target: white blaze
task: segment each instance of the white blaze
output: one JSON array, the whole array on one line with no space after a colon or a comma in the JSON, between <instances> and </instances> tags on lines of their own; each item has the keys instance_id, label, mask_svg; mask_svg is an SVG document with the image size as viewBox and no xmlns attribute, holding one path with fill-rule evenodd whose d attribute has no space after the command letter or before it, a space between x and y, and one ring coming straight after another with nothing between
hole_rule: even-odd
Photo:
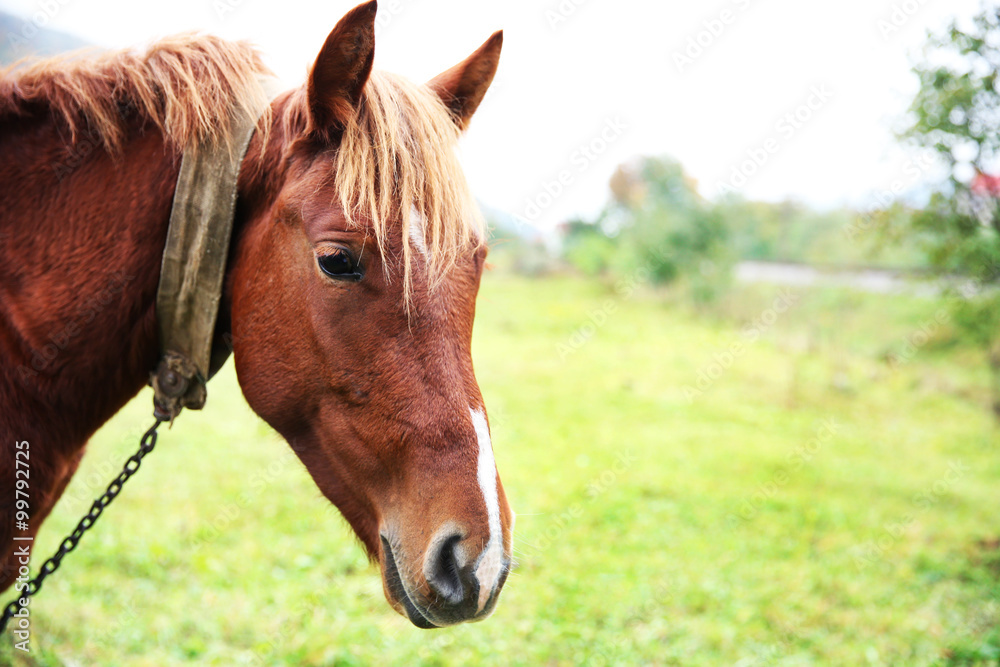
<instances>
[{"instance_id":1,"label":"white blaze","mask_svg":"<svg viewBox=\"0 0 1000 667\"><path fill-rule=\"evenodd\" d=\"M425 220L415 206L411 208L409 226L409 238L414 248L419 252L426 257L427 253L424 234L425 234Z\"/></svg>"},{"instance_id":2,"label":"white blaze","mask_svg":"<svg viewBox=\"0 0 1000 667\"><path fill-rule=\"evenodd\" d=\"M479 448L477 474L478 482L482 491L488 515L489 539L481 555L475 572L480 585L478 608L481 612L492 593L501 571L503 558L503 541L497 485L497 473L487 421L483 410L469 410L477 436Z\"/></svg>"}]
</instances>

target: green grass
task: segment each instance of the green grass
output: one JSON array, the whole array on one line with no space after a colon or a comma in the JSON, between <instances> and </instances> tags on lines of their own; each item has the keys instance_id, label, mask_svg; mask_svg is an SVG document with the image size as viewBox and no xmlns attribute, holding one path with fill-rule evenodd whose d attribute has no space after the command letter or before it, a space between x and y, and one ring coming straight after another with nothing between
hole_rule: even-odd
<instances>
[{"instance_id":1,"label":"green grass","mask_svg":"<svg viewBox=\"0 0 1000 667\"><path fill-rule=\"evenodd\" d=\"M978 353L953 342L947 326L936 327L914 355L906 352L906 340L935 316L935 302L826 290L803 291L752 342L746 328L764 316L778 288L740 288L709 313L696 313L664 294L640 289L626 296L596 282L557 278L534 282L495 273L484 280L473 354L491 418L498 466L517 518L517 565L495 615L483 623L430 632L415 629L385 604L378 575L339 516L325 503L290 449L243 404L231 367L212 383L207 411L183 415L101 521L32 603L32 653L27 660L3 641L0 663L22 665L580 665L861 665L996 664L1000 653L1000 559L993 541L1000 533L1000 439L987 413L986 372ZM144 393L95 436L80 472L39 536L35 565L55 547L126 458L149 421L150 395ZM729 360L718 355L740 341L744 347ZM588 322L609 315L586 337ZM719 376L697 386L700 372Z\"/></svg>"}]
</instances>

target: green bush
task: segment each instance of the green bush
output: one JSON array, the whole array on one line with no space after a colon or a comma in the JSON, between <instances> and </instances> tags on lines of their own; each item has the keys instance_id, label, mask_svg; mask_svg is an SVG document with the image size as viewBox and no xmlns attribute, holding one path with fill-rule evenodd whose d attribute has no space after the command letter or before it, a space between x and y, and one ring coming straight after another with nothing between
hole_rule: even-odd
<instances>
[{"instance_id":1,"label":"green bush","mask_svg":"<svg viewBox=\"0 0 1000 667\"><path fill-rule=\"evenodd\" d=\"M669 158L644 158L639 163L621 167L613 180L612 187L615 197L597 221L593 224L577 220L567 224L563 255L571 265L586 275L612 274L624 278L641 270L646 279L656 284L681 283L695 302L713 301L729 282L733 260L729 245L729 232L726 218L719 209L698 194L694 182L687 177L679 163Z\"/></svg>"}]
</instances>

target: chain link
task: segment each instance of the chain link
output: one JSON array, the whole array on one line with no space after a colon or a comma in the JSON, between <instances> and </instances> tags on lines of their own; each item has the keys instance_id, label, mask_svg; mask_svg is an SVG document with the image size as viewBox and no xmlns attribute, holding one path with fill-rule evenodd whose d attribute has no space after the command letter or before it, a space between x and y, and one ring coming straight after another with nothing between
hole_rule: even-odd
<instances>
[{"instance_id":1,"label":"chain link","mask_svg":"<svg viewBox=\"0 0 1000 667\"><path fill-rule=\"evenodd\" d=\"M45 578L58 569L64 556L74 550L85 532L93 526L103 511L121 491L124 484L139 469L142 459L155 448L157 437L157 429L164 420L157 418L154 424L142 437L138 451L128 458L121 473L110 483L107 489L99 498L95 500L87 514L83 517L71 534L63 540L55 554L43 563L37 576L31 579L17 598L6 606L0 619L0 634L5 630L10 619L26 605L27 599L40 591Z\"/></svg>"}]
</instances>

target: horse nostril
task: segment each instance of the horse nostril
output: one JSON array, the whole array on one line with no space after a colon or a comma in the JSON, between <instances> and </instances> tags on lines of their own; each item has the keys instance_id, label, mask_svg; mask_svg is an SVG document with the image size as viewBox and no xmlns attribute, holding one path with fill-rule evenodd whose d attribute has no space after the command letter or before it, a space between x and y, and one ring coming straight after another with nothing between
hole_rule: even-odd
<instances>
[{"instance_id":1,"label":"horse nostril","mask_svg":"<svg viewBox=\"0 0 1000 667\"><path fill-rule=\"evenodd\" d=\"M430 586L436 593L448 601L456 604L462 602L464 598L464 589L457 557L458 546L462 539L462 535L454 534L438 542L427 555L427 579Z\"/></svg>"}]
</instances>

